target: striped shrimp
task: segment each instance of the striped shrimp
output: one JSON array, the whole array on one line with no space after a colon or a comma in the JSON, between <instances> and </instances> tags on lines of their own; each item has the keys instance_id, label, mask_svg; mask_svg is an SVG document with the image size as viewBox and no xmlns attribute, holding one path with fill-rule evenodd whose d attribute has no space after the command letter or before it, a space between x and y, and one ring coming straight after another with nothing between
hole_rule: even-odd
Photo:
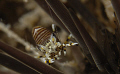
<instances>
[{"instance_id":1,"label":"striped shrimp","mask_svg":"<svg viewBox=\"0 0 120 74\"><path fill-rule=\"evenodd\" d=\"M37 57L40 58L41 58L43 62L50 64L54 62L56 60L58 60L61 54L61 52L63 52L65 56L66 54L66 47L70 46L74 46L79 44L77 43L75 43L71 42L73 43L68 43L68 42L72 35L70 34L67 39L63 44L60 42L58 41L57 43L57 39L55 33L56 33L55 26L56 25L52 24L52 28L53 32L51 33L50 31L43 27L39 26L33 28L32 33L34 39L36 43L38 49L43 52L44 55L42 56Z\"/></svg>"}]
</instances>

